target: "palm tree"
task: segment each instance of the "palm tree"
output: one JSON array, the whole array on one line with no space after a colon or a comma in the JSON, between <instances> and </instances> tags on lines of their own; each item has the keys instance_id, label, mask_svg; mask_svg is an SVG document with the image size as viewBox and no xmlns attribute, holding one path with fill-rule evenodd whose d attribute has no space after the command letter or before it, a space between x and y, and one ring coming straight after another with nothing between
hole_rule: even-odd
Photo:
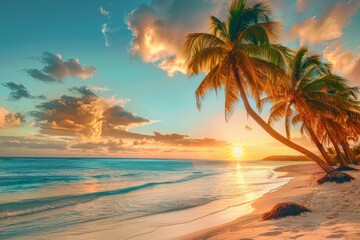
<instances>
[{"instance_id":1,"label":"palm tree","mask_svg":"<svg viewBox=\"0 0 360 240\"><path fill-rule=\"evenodd\" d=\"M289 63L289 73L288 78L290 84L286 85L283 90L284 94L265 97L263 101L271 101L274 103L269 118L269 124L273 123L281 117L285 117L285 128L288 138L290 138L290 126L302 121L301 132L307 132L311 139L316 145L326 161L331 165L335 164L326 151L320 141L325 135L333 145L343 170L344 169L351 170L348 165L339 147L341 144L345 149L346 145L344 142L349 131L345 125L349 125L349 116L358 117L359 113L353 110L359 107L354 97L356 94L356 89L347 86L345 80L338 76L331 74L328 65L322 63L320 55L311 55L306 47L302 47L295 52Z\"/></svg>"},{"instance_id":2,"label":"palm tree","mask_svg":"<svg viewBox=\"0 0 360 240\"><path fill-rule=\"evenodd\" d=\"M241 98L247 113L270 135L285 145L313 159L327 174L327 178L322 180L336 181L340 182L351 181L350 177L334 170L331 166L323 161L313 153L289 140L276 131L262 119L249 103L248 97L252 96L259 108L261 104L260 98L266 89L270 90L281 83L284 78L288 53L287 48L271 43L276 39L279 28L279 23L270 20L270 12L268 6L261 2L250 6L246 0L236 0L230 5L225 23L212 15L210 19L212 33L194 33L187 36L183 52L186 59L189 75L197 75L204 71L206 75L196 91L197 103L199 109L202 101L209 90L217 91L224 86L225 93L225 116L228 120L234 109L234 105Z\"/></svg>"},{"instance_id":3,"label":"palm tree","mask_svg":"<svg viewBox=\"0 0 360 240\"><path fill-rule=\"evenodd\" d=\"M326 122L324 123L325 131L326 135L324 136L328 137L333 146L340 164L341 169L345 169L349 168L348 163L345 159L343 154L341 151L339 146L340 142L340 137L336 134L343 135L345 131L345 130L340 128L342 127L335 122L330 120L325 120ZM330 131L330 127L331 125L331 129Z\"/></svg>"},{"instance_id":4,"label":"palm tree","mask_svg":"<svg viewBox=\"0 0 360 240\"><path fill-rule=\"evenodd\" d=\"M335 164L326 151L324 147L320 142L322 126L322 118L326 117L331 118L343 116L342 112L335 106L327 102L333 99L333 95L327 92L328 88L339 87L337 76L330 75L329 66L322 63L319 55L310 54L308 48L302 47L295 52L293 57L289 60L288 83L282 90L283 94L270 95L262 100L273 102L269 117L269 125L283 117L285 118L285 128L287 137L290 138L290 127L302 121L301 133L307 132L311 139L316 145L326 162L331 165Z\"/></svg>"},{"instance_id":5,"label":"palm tree","mask_svg":"<svg viewBox=\"0 0 360 240\"><path fill-rule=\"evenodd\" d=\"M356 144L358 145L353 146L351 150L352 150L353 153L356 157L360 155L360 144Z\"/></svg>"},{"instance_id":6,"label":"palm tree","mask_svg":"<svg viewBox=\"0 0 360 240\"><path fill-rule=\"evenodd\" d=\"M346 141L348 140L342 140L340 143L341 147L342 147L346 157L349 163L354 164L358 164L355 161L355 157L350 148L350 146L348 142Z\"/></svg>"},{"instance_id":7,"label":"palm tree","mask_svg":"<svg viewBox=\"0 0 360 240\"><path fill-rule=\"evenodd\" d=\"M349 136L355 136L352 138L357 139L359 134L357 131L358 126L352 124L352 120L348 119L346 122L342 123L337 122L331 119L326 119L324 118L322 122L325 129L325 133L323 138L329 142L331 142L334 147L337 157L340 163L340 169L345 170L356 170L353 168L349 167L348 163L354 163L355 158L350 148L348 141ZM359 115L360 112L356 113L353 113ZM342 147L343 151L341 151L340 146Z\"/></svg>"},{"instance_id":8,"label":"palm tree","mask_svg":"<svg viewBox=\"0 0 360 240\"><path fill-rule=\"evenodd\" d=\"M347 133L348 131L347 136L340 141L340 144L342 147L346 156L350 163L354 164L358 164L356 160L355 159L356 157L354 153L351 149L350 146L349 141L356 142L360 141L359 140L360 132L360 126L359 122L360 122L359 116L360 114L359 113L355 114L347 109L346 110L347 112L349 117L348 121L346 123ZM359 109L360 107L356 107Z\"/></svg>"},{"instance_id":9,"label":"palm tree","mask_svg":"<svg viewBox=\"0 0 360 240\"><path fill-rule=\"evenodd\" d=\"M341 112L342 118L336 118L337 114L336 113L333 117L321 116L321 123L324 129L324 134L323 138L332 144L339 160L340 160L341 169L346 170L356 170L348 166L348 163L353 163L354 159L355 159L350 149L348 141L351 139L357 142L360 132L360 128L359 124L360 120L360 107L358 99L357 101L358 88L350 87L342 77L331 75L337 85L336 86L332 85L327 86L326 93L324 93L330 95L335 98L327 102L331 106L336 106ZM342 147L344 154L341 151L340 146Z\"/></svg>"}]
</instances>

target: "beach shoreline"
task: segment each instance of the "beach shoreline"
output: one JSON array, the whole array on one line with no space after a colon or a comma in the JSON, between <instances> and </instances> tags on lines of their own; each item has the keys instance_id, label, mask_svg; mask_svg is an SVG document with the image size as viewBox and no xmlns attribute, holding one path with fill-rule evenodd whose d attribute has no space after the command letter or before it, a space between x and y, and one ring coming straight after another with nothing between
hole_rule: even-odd
<instances>
[{"instance_id":1,"label":"beach shoreline","mask_svg":"<svg viewBox=\"0 0 360 240\"><path fill-rule=\"evenodd\" d=\"M343 184L327 183L319 186L315 181L323 175L323 171L314 163L307 164L296 164L274 169L277 178L290 177L291 179L288 183L268 193L254 201L251 205L253 210L248 214L241 217L235 220L216 227L209 228L183 237L182 239L241 239L245 240L258 239L330 239L360 239L360 200L356 198L360 192L359 188L360 184L358 172L349 172L356 179L352 182ZM286 218L278 220L262 221L262 214L268 211L278 203L289 201L295 202L303 205L311 209L312 213L307 213L300 216Z\"/></svg>"},{"instance_id":2,"label":"beach shoreline","mask_svg":"<svg viewBox=\"0 0 360 240\"><path fill-rule=\"evenodd\" d=\"M17 169L25 166L31 174L20 175L24 191L11 192L11 189L19 187L16 180L7 185L8 192L3 193L0 203L0 217L5 216L0 221L0 238L26 239L30 237L34 239L103 239L133 239L174 239L212 227L227 223L251 212L250 204L265 194L287 183L289 178L276 178L272 169L281 166L285 166L292 163L266 162L255 162L235 161L237 162L139 160L134 169L134 160L120 161L109 159L90 160L86 159L73 160L68 159L66 164L59 161L41 159L29 166L27 159L18 159L2 162ZM37 168L47 162L53 174L51 178ZM74 166L82 166L78 170L74 170ZM31 184L24 184L25 180ZM32 187L30 191L25 187Z\"/></svg>"},{"instance_id":3,"label":"beach shoreline","mask_svg":"<svg viewBox=\"0 0 360 240\"><path fill-rule=\"evenodd\" d=\"M53 216L61 217L70 212L83 210L90 214L88 219L75 225L42 232L36 231L30 236L34 239L154 239L239 239L245 240L258 239L360 239L360 202L357 198L360 193L360 172L354 172L348 173L356 178L353 182L341 184L329 183L318 185L315 181L325 174L315 163L294 163L289 162L285 164L274 163L270 169L267 165L261 166L243 163L229 168L231 172L223 171L219 174L208 175L204 178L197 178L196 182L188 181L180 184L162 185L128 193L123 195L112 195L81 204L7 219L2 222L10 225L18 222L22 223ZM211 186L211 190L226 188L231 189L236 196L230 198L214 200L207 203L172 211L161 212L128 219L124 219L122 214L116 214L116 208L127 196L133 205L143 195L145 200L139 202L143 204L151 200L155 190L164 194L154 195L164 199L171 188L172 196L177 193L184 194L181 190L191 188L194 194L200 189L204 189L204 185ZM262 215L278 203L292 201L303 205L313 211L300 216L287 218L279 220L261 221ZM29 235L19 234L10 231L4 226L9 236L12 234L13 239L28 239ZM104 209L114 211L114 215L94 219L95 214L105 214ZM94 181L96 187L110 187L106 177L102 186L98 180ZM78 190L96 190L93 188L82 188L93 181L80 183ZM210 165L213 169L218 169L217 165ZM174 202L173 197L165 205ZM120 186L116 183L117 188L108 190L112 192ZM187 200L190 195L188 194L182 199ZM183 174L175 179L183 179ZM202 165L197 165L197 169L201 169ZM49 228L55 223L49 222ZM205 170L210 169L207 164ZM201 174L198 170L194 174ZM73 216L68 214L67 219ZM175 199L180 199L177 194ZM118 170L114 170L118 176Z\"/></svg>"}]
</instances>

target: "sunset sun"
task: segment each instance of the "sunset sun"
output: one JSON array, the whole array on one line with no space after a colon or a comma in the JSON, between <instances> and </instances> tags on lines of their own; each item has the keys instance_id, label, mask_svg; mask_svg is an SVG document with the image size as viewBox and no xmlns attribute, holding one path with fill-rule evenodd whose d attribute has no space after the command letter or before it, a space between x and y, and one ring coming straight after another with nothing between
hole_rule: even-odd
<instances>
[{"instance_id":1,"label":"sunset sun","mask_svg":"<svg viewBox=\"0 0 360 240\"><path fill-rule=\"evenodd\" d=\"M242 157L244 152L242 148L238 146L234 146L236 147L233 147L232 152L233 157L238 158Z\"/></svg>"}]
</instances>

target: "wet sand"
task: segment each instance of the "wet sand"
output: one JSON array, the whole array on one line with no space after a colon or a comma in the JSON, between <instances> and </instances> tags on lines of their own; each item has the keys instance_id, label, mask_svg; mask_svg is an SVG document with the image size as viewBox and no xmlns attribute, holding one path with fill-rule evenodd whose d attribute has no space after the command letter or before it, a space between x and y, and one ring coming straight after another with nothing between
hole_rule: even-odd
<instances>
[{"instance_id":1,"label":"wet sand","mask_svg":"<svg viewBox=\"0 0 360 240\"><path fill-rule=\"evenodd\" d=\"M316 180L324 174L316 164L309 163L305 165L292 165L275 169L278 177L292 177L290 182L277 190L265 195L252 203L252 212L231 222L186 236L182 239L235 239L239 240L284 239L360 239L360 172L347 172L356 179L349 183L340 184L332 183L326 183L322 185L317 185ZM268 211L279 202L292 201L303 205L313 211L299 216L286 218L278 220L262 221L262 214Z\"/></svg>"}]
</instances>

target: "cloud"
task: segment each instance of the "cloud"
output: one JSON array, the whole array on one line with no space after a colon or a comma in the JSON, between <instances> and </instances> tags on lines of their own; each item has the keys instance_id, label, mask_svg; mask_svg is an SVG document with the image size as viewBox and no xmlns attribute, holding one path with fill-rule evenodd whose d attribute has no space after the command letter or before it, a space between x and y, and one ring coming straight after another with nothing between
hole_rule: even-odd
<instances>
[{"instance_id":1,"label":"cloud","mask_svg":"<svg viewBox=\"0 0 360 240\"><path fill-rule=\"evenodd\" d=\"M347 78L351 80L353 84L353 85L358 86L360 85L360 54L358 54L358 56L354 65L353 69L347 74Z\"/></svg>"},{"instance_id":2,"label":"cloud","mask_svg":"<svg viewBox=\"0 0 360 240\"><path fill-rule=\"evenodd\" d=\"M125 100L112 98L103 98L99 97L87 87L81 87L68 89L72 92L81 96L72 96L64 95L60 98L41 103L37 106L38 110L30 113L40 125L40 133L51 135L76 136L86 139L96 139L104 136L104 129L111 131L120 130L124 131L131 128L151 123L149 120L138 116L124 109Z\"/></svg>"},{"instance_id":3,"label":"cloud","mask_svg":"<svg viewBox=\"0 0 360 240\"><path fill-rule=\"evenodd\" d=\"M107 140L109 141L91 142L79 143L72 146L70 148L84 150L84 151L91 150L96 150L100 151L107 150L111 153L115 153L120 151L129 150L129 148L125 147L124 146L124 142L121 140Z\"/></svg>"},{"instance_id":4,"label":"cloud","mask_svg":"<svg viewBox=\"0 0 360 240\"><path fill-rule=\"evenodd\" d=\"M108 33L113 33L118 31L120 29L117 27L110 27L110 24L109 23L105 23L101 25L101 31L104 37L105 42L105 46L109 47L110 46L110 42L108 38Z\"/></svg>"},{"instance_id":5,"label":"cloud","mask_svg":"<svg viewBox=\"0 0 360 240\"><path fill-rule=\"evenodd\" d=\"M224 147L228 145L225 141L221 141L214 139L208 138L206 138L202 139L185 139L181 141L170 142L176 145L191 147Z\"/></svg>"},{"instance_id":6,"label":"cloud","mask_svg":"<svg viewBox=\"0 0 360 240\"><path fill-rule=\"evenodd\" d=\"M4 108L0 107L0 129L2 128L17 127L22 126L25 121L25 116L19 113L12 113L7 110Z\"/></svg>"},{"instance_id":7,"label":"cloud","mask_svg":"<svg viewBox=\"0 0 360 240\"><path fill-rule=\"evenodd\" d=\"M168 57L168 58L164 60L158 65L160 69L161 69L168 73L169 76L174 76L176 72L186 73L186 67L184 59L181 58L181 57L171 56L173 57Z\"/></svg>"},{"instance_id":8,"label":"cloud","mask_svg":"<svg viewBox=\"0 0 360 240\"><path fill-rule=\"evenodd\" d=\"M223 147L228 145L227 142L209 138L197 139L192 138L188 135L183 135L175 133L167 134L163 134L158 132L154 132L153 135L150 135L130 132L126 130L120 129L115 129L111 127L105 126L103 129L103 137L107 137L119 139L134 139L133 145L144 145L161 144L177 146L198 147Z\"/></svg>"},{"instance_id":9,"label":"cloud","mask_svg":"<svg viewBox=\"0 0 360 240\"><path fill-rule=\"evenodd\" d=\"M105 23L101 25L101 33L103 34L105 42L105 46L108 47L110 46L109 38L108 37L108 33L111 33L116 32L120 29L117 27L111 27L111 24L109 20L108 23ZM102 15L105 16L110 20L110 12L102 7L100 7L99 10Z\"/></svg>"},{"instance_id":10,"label":"cloud","mask_svg":"<svg viewBox=\"0 0 360 240\"><path fill-rule=\"evenodd\" d=\"M92 97L96 98L98 96L86 86L82 86L80 87L75 87L69 88L69 91L74 93L77 94L79 93L80 94L84 96L85 97Z\"/></svg>"},{"instance_id":11,"label":"cloud","mask_svg":"<svg viewBox=\"0 0 360 240\"><path fill-rule=\"evenodd\" d=\"M101 6L100 8L99 6L99 10L101 14L107 17L109 18L107 19L110 19L110 15L109 11L105 9Z\"/></svg>"},{"instance_id":12,"label":"cloud","mask_svg":"<svg viewBox=\"0 0 360 240\"><path fill-rule=\"evenodd\" d=\"M182 141L186 138L190 136L186 135L174 134L166 134L164 135L158 132L154 132L154 139L158 141L172 142L177 141Z\"/></svg>"},{"instance_id":13,"label":"cloud","mask_svg":"<svg viewBox=\"0 0 360 240\"><path fill-rule=\"evenodd\" d=\"M70 148L75 149L102 151L106 150L110 152L127 151L132 151L131 147L140 146L160 146L205 147L222 147L227 146L226 142L208 138L198 139L191 138L190 136L173 133L171 134L164 134L157 132L150 134L144 134L131 132L130 129L153 123L145 117L138 116L124 108L127 100L112 98L103 98L98 96L89 88L82 86L68 89L73 95L64 95L58 98L43 102L36 106L38 110L28 113L34 118L36 125L40 129L40 133L46 136L68 136L79 141Z\"/></svg>"},{"instance_id":14,"label":"cloud","mask_svg":"<svg viewBox=\"0 0 360 240\"><path fill-rule=\"evenodd\" d=\"M110 91L111 89L107 87L101 87L95 86L91 86L89 89L92 91L97 92L101 92Z\"/></svg>"},{"instance_id":15,"label":"cloud","mask_svg":"<svg viewBox=\"0 0 360 240\"><path fill-rule=\"evenodd\" d=\"M108 31L107 23L104 23L101 27L101 31L104 37L105 43L105 44L108 48L109 45L109 43L108 39L107 34L109 30Z\"/></svg>"},{"instance_id":16,"label":"cloud","mask_svg":"<svg viewBox=\"0 0 360 240\"><path fill-rule=\"evenodd\" d=\"M5 136L0 136L0 147L5 148L18 148L39 149L44 149L65 150L67 149L67 145L65 142L61 141L55 141L47 139L45 140L40 139L36 138L27 137Z\"/></svg>"},{"instance_id":17,"label":"cloud","mask_svg":"<svg viewBox=\"0 0 360 240\"><path fill-rule=\"evenodd\" d=\"M318 152L318 149L317 149L315 144L305 135L302 135L299 133L295 134L294 133L292 139L291 137L291 141L292 141L299 145L308 149L308 150ZM285 145L278 141L272 141L264 144L268 145L272 147L284 147Z\"/></svg>"},{"instance_id":18,"label":"cloud","mask_svg":"<svg viewBox=\"0 0 360 240\"><path fill-rule=\"evenodd\" d=\"M309 18L301 23L297 23L293 25L289 31L290 37L293 40L299 37L301 45L308 43L313 44L317 44L322 43L326 41L337 39L341 37L343 33L343 29L348 25L353 15L357 12L360 5L360 1L354 0L356 1L349 1L346 3L335 3L325 14L318 18L316 17Z\"/></svg>"},{"instance_id":19,"label":"cloud","mask_svg":"<svg viewBox=\"0 0 360 240\"><path fill-rule=\"evenodd\" d=\"M133 127L138 126L149 124L149 120L145 119L146 118L139 117L132 113L125 110L123 107L119 106L109 107L106 111L103 112L103 116L105 120L106 124L108 124L114 126L125 128L125 129Z\"/></svg>"},{"instance_id":20,"label":"cloud","mask_svg":"<svg viewBox=\"0 0 360 240\"><path fill-rule=\"evenodd\" d=\"M152 136L144 134L138 133L129 132L128 130L119 128L115 128L109 125L104 125L102 129L102 136L104 137L115 138L120 139L118 138L125 139L145 139L152 138Z\"/></svg>"},{"instance_id":21,"label":"cloud","mask_svg":"<svg viewBox=\"0 0 360 240\"><path fill-rule=\"evenodd\" d=\"M35 69L27 69L26 71L31 77L39 80L45 82L49 83L50 82L57 82L60 81L52 76L48 75L44 73L39 70Z\"/></svg>"},{"instance_id":22,"label":"cloud","mask_svg":"<svg viewBox=\"0 0 360 240\"><path fill-rule=\"evenodd\" d=\"M208 31L208 18L210 14L219 15L227 8L228 1L223 0L219 1L211 0L153 0L148 4L143 4L131 12L127 17L127 21L128 29L132 31L133 36L132 45L130 49L130 54L140 57L144 62L151 63L156 63L158 67L167 72L170 77L177 72L186 73L184 62L180 54L181 49L186 35L191 32L195 32Z\"/></svg>"},{"instance_id":23,"label":"cloud","mask_svg":"<svg viewBox=\"0 0 360 240\"><path fill-rule=\"evenodd\" d=\"M44 95L34 96L31 94L25 86L21 84L17 84L13 82L8 82L1 84L11 90L9 97L9 100L16 101L16 100L20 100L21 98L36 99L41 99L43 100L47 98Z\"/></svg>"},{"instance_id":24,"label":"cloud","mask_svg":"<svg viewBox=\"0 0 360 240\"><path fill-rule=\"evenodd\" d=\"M70 76L85 79L91 78L96 72L96 68L92 66L88 67L83 66L77 58L71 58L66 61L63 60L61 54L55 54L48 52L44 52L42 56L38 59L45 65L42 70L34 69L27 69L26 72L32 77L36 79L47 83L54 82L59 82L65 78L65 77Z\"/></svg>"},{"instance_id":25,"label":"cloud","mask_svg":"<svg viewBox=\"0 0 360 240\"><path fill-rule=\"evenodd\" d=\"M153 144L155 141L153 139L149 139L143 138L145 139L139 139L134 141L133 144L135 146L142 145Z\"/></svg>"},{"instance_id":26,"label":"cloud","mask_svg":"<svg viewBox=\"0 0 360 240\"><path fill-rule=\"evenodd\" d=\"M360 81L360 53L355 54L353 50L346 49L341 41L335 41L323 50L323 55L326 60L333 64L333 68L336 73L339 73L350 80L354 85L359 85Z\"/></svg>"}]
</instances>

